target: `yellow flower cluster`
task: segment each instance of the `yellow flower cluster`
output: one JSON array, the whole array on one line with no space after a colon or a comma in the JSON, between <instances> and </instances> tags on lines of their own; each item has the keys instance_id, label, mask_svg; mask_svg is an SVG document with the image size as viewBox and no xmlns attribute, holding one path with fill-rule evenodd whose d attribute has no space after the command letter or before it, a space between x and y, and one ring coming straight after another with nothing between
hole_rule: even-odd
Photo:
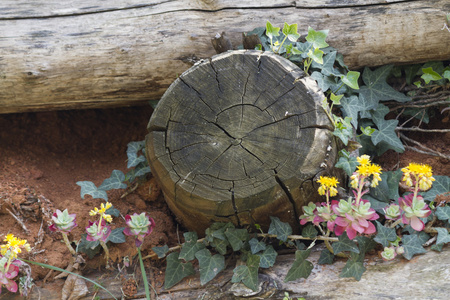
<instances>
[{"instance_id":1,"label":"yellow flower cluster","mask_svg":"<svg viewBox=\"0 0 450 300\"><path fill-rule=\"evenodd\" d=\"M325 176L320 176L320 178L316 181L321 184L319 188L318 189L319 195L326 195L329 190L329 196L331 197L336 196L338 192L336 188L339 183L337 179L338 178Z\"/></svg>"},{"instance_id":2,"label":"yellow flower cluster","mask_svg":"<svg viewBox=\"0 0 450 300\"><path fill-rule=\"evenodd\" d=\"M12 257L9 259L15 259L19 253L21 253L22 246L25 250L30 251L31 249L30 245L27 242L27 240L22 240L16 237L12 234L7 234L6 238L3 240L7 242L7 244L5 245L1 245L1 253L4 257L9 249L11 252L10 251Z\"/></svg>"},{"instance_id":3,"label":"yellow flower cluster","mask_svg":"<svg viewBox=\"0 0 450 300\"><path fill-rule=\"evenodd\" d=\"M108 223L112 222L112 218L111 215L107 214L105 214L105 211L112 207L112 204L108 202L106 202L106 206L104 203L101 203L101 207L99 210L96 206L93 211L92 209L89 213L90 216L94 216L98 214L102 215L102 216Z\"/></svg>"},{"instance_id":4,"label":"yellow flower cluster","mask_svg":"<svg viewBox=\"0 0 450 300\"><path fill-rule=\"evenodd\" d=\"M416 182L418 182L418 186L420 190L425 191L431 188L432 182L436 180L432 175L432 170L431 166L424 164L411 163L406 167L401 169L404 174L402 181L404 181L406 185L410 187L414 187Z\"/></svg>"},{"instance_id":5,"label":"yellow flower cluster","mask_svg":"<svg viewBox=\"0 0 450 300\"><path fill-rule=\"evenodd\" d=\"M351 183L352 188L357 189L359 184L359 180L362 178L366 178L370 176L374 176L372 178L371 187L376 187L381 179L380 175L382 170L380 166L376 164L372 164L369 155L363 155L357 158L358 163L360 164L357 168L356 172L350 177Z\"/></svg>"}]
</instances>

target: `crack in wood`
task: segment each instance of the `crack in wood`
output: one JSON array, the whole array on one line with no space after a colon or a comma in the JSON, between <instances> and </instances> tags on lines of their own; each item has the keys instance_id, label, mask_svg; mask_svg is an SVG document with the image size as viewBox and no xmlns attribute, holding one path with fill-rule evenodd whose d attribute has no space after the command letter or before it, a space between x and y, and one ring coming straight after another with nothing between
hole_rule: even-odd
<instances>
[{"instance_id":1,"label":"crack in wood","mask_svg":"<svg viewBox=\"0 0 450 300\"><path fill-rule=\"evenodd\" d=\"M298 213L296 208L296 204L289 189L279 177L277 174L277 173L276 169L273 169L274 173L274 177L276 181L286 195L288 199L292 206L293 211L295 220L299 220L300 215Z\"/></svg>"}]
</instances>

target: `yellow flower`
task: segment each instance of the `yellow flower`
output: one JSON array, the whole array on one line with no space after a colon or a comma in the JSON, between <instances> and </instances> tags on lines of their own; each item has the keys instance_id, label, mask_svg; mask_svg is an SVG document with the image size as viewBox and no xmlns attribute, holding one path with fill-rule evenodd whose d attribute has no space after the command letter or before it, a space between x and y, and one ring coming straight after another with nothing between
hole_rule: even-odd
<instances>
[{"instance_id":1,"label":"yellow flower","mask_svg":"<svg viewBox=\"0 0 450 300\"><path fill-rule=\"evenodd\" d=\"M30 251L31 249L30 245L27 242L27 240L23 240L16 238L13 234L9 234L5 237L4 241L8 242L7 243L6 245L1 245L1 253L2 255L6 255L6 254L9 249L13 259L17 258L17 254L21 253L21 247L25 248L25 250Z\"/></svg>"},{"instance_id":2,"label":"yellow flower","mask_svg":"<svg viewBox=\"0 0 450 300\"><path fill-rule=\"evenodd\" d=\"M368 178L369 176L373 176L372 178L371 187L376 187L381 180L382 180L380 176L382 168L379 165L370 163L370 160L368 155L364 155L356 159L362 164L358 166L357 165L357 169L354 174L350 177L351 181L350 185L351 183L352 188L357 189L359 184L360 177L364 178Z\"/></svg>"},{"instance_id":3,"label":"yellow flower","mask_svg":"<svg viewBox=\"0 0 450 300\"><path fill-rule=\"evenodd\" d=\"M89 213L90 216L94 216L98 214L104 214L106 210L107 210L112 207L112 204L108 202L106 202L106 206L104 203L101 203L101 208L99 209L95 207L93 211L92 209Z\"/></svg>"},{"instance_id":4,"label":"yellow flower","mask_svg":"<svg viewBox=\"0 0 450 300\"><path fill-rule=\"evenodd\" d=\"M105 214L104 213L103 218L109 223L113 222L112 221L112 219L111 215Z\"/></svg>"},{"instance_id":5,"label":"yellow flower","mask_svg":"<svg viewBox=\"0 0 450 300\"><path fill-rule=\"evenodd\" d=\"M337 195L337 191L338 192L336 188L339 183L336 177L320 176L320 178L316 181L321 184L319 188L318 189L319 195L326 195L327 191L331 192L330 193L330 197Z\"/></svg>"},{"instance_id":6,"label":"yellow flower","mask_svg":"<svg viewBox=\"0 0 450 300\"><path fill-rule=\"evenodd\" d=\"M371 157L367 155L363 155L359 157L357 157L358 164L359 163L361 165L366 165L370 163L371 162L370 158Z\"/></svg>"},{"instance_id":7,"label":"yellow flower","mask_svg":"<svg viewBox=\"0 0 450 300\"><path fill-rule=\"evenodd\" d=\"M432 182L436 180L432 175L432 170L431 166L424 164L411 163L406 167L401 169L404 174L402 181L404 181L407 186L413 187L417 181L420 190L425 191L432 187Z\"/></svg>"}]
</instances>

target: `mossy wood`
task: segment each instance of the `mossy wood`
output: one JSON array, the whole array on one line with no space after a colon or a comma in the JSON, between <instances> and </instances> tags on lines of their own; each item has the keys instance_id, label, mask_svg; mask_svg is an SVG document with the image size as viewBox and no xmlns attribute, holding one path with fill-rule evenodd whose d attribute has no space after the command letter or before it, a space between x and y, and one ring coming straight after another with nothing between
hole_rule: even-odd
<instances>
[{"instance_id":1,"label":"mossy wood","mask_svg":"<svg viewBox=\"0 0 450 300\"><path fill-rule=\"evenodd\" d=\"M310 201L318 200L314 181L318 174L331 169L334 164L337 151L332 132L332 125L322 106L324 96L314 81L293 63L273 53L241 50L224 53L199 63L181 75L169 88L162 98L150 119L146 141L147 154L152 172L159 182L167 202L174 213L187 228L202 234L212 221L232 222L239 226L257 223L266 227L270 222L269 216L275 216L297 228L301 206Z\"/></svg>"}]
</instances>

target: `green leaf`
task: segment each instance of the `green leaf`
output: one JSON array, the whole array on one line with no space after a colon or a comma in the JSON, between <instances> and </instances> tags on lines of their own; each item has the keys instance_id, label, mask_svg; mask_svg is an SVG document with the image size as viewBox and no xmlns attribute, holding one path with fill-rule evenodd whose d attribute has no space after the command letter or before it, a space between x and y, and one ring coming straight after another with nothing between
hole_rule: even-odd
<instances>
[{"instance_id":1,"label":"green leaf","mask_svg":"<svg viewBox=\"0 0 450 300\"><path fill-rule=\"evenodd\" d=\"M256 291L258 287L258 270L260 263L260 257L257 255L252 255L250 254L247 259L246 265L241 265L237 267L233 270L234 273L231 282L235 283L242 282L246 286L254 291Z\"/></svg>"},{"instance_id":2,"label":"green leaf","mask_svg":"<svg viewBox=\"0 0 450 300\"><path fill-rule=\"evenodd\" d=\"M193 269L192 263L188 262L187 263L183 263L178 259L179 253L175 252L167 255L167 265L166 269L165 278L164 288L169 289L186 277L195 274L194 267Z\"/></svg>"},{"instance_id":3,"label":"green leaf","mask_svg":"<svg viewBox=\"0 0 450 300\"><path fill-rule=\"evenodd\" d=\"M145 146L145 141L139 141L137 142L132 142L128 143L127 147L127 151L126 151L128 159L127 164L127 168L131 168L136 166L140 163L146 161L146 157L142 155L138 156L139 151L143 149Z\"/></svg>"},{"instance_id":4,"label":"green leaf","mask_svg":"<svg viewBox=\"0 0 450 300\"><path fill-rule=\"evenodd\" d=\"M276 258L278 254L274 249L272 245L268 245L264 251L260 254L256 254L259 256L260 256L260 267L263 268L269 268L273 266L275 262Z\"/></svg>"},{"instance_id":5,"label":"green leaf","mask_svg":"<svg viewBox=\"0 0 450 300\"><path fill-rule=\"evenodd\" d=\"M362 77L365 86L363 86L359 89L359 93L363 95L368 105L367 109L373 109L377 107L379 101L390 100L394 100L400 102L404 102L412 100L403 94L397 91L387 84L386 80L393 66L391 65L387 65L374 70L376 71L371 71L367 66L364 70Z\"/></svg>"},{"instance_id":6,"label":"green leaf","mask_svg":"<svg viewBox=\"0 0 450 300\"><path fill-rule=\"evenodd\" d=\"M101 247L100 246L100 242L98 241L87 241L86 238L87 234L86 233L81 235L81 239L77 246L76 252L82 252L88 255L88 256L91 260L95 255L99 253Z\"/></svg>"},{"instance_id":7,"label":"green leaf","mask_svg":"<svg viewBox=\"0 0 450 300\"><path fill-rule=\"evenodd\" d=\"M225 255L227 251L227 246L229 246L230 245L228 241L229 240L222 240L215 238L213 242L212 241L211 246L215 248L220 254Z\"/></svg>"},{"instance_id":8,"label":"green leaf","mask_svg":"<svg viewBox=\"0 0 450 300\"><path fill-rule=\"evenodd\" d=\"M323 64L321 69L321 73L327 76L332 76L330 75L338 76L339 72L334 69L334 64L336 60L337 51L332 51L323 57Z\"/></svg>"},{"instance_id":9,"label":"green leaf","mask_svg":"<svg viewBox=\"0 0 450 300\"><path fill-rule=\"evenodd\" d=\"M448 232L447 228L434 228L437 230L438 234L437 241L436 239L436 244L445 244L450 242L450 236Z\"/></svg>"},{"instance_id":10,"label":"green leaf","mask_svg":"<svg viewBox=\"0 0 450 300\"><path fill-rule=\"evenodd\" d=\"M399 183L404 173L400 170L384 172L380 175L381 179L377 187L370 189L370 195L374 198L380 201L384 202L388 202L391 200L397 200L399 197Z\"/></svg>"},{"instance_id":11,"label":"green leaf","mask_svg":"<svg viewBox=\"0 0 450 300\"><path fill-rule=\"evenodd\" d=\"M157 253L158 258L164 258L169 250L169 247L166 245L159 247L152 247L152 249L155 253L156 255Z\"/></svg>"},{"instance_id":12,"label":"green leaf","mask_svg":"<svg viewBox=\"0 0 450 300\"><path fill-rule=\"evenodd\" d=\"M351 118L351 123L356 129L358 125L358 115L359 111L361 111L363 107L362 107L360 102L357 96L353 95L349 97L344 97L341 101L341 105L345 115Z\"/></svg>"},{"instance_id":13,"label":"green leaf","mask_svg":"<svg viewBox=\"0 0 450 300\"><path fill-rule=\"evenodd\" d=\"M450 70L445 70L443 74L443 77L449 80L450 82Z\"/></svg>"},{"instance_id":14,"label":"green leaf","mask_svg":"<svg viewBox=\"0 0 450 300\"><path fill-rule=\"evenodd\" d=\"M359 281L361 278L366 269L363 264L361 260L360 255L353 253L351 253L351 257L347 262L342 271L340 275L340 277L347 278L352 277Z\"/></svg>"},{"instance_id":15,"label":"green leaf","mask_svg":"<svg viewBox=\"0 0 450 300\"><path fill-rule=\"evenodd\" d=\"M377 234L373 241L375 241L379 243L384 247L388 247L389 246L389 242L393 242L397 239L397 235L395 229L396 228L388 228L384 226L379 222L375 220L377 229Z\"/></svg>"},{"instance_id":16,"label":"green leaf","mask_svg":"<svg viewBox=\"0 0 450 300\"><path fill-rule=\"evenodd\" d=\"M208 249L202 249L195 253L195 257L199 260L200 281L202 286L213 279L215 276L225 268L225 259L223 255L217 254L212 256Z\"/></svg>"},{"instance_id":17,"label":"green leaf","mask_svg":"<svg viewBox=\"0 0 450 300\"><path fill-rule=\"evenodd\" d=\"M318 261L318 264L332 264L334 260L334 254L329 251L329 250L325 248L321 253L320 257Z\"/></svg>"},{"instance_id":18,"label":"green leaf","mask_svg":"<svg viewBox=\"0 0 450 300\"><path fill-rule=\"evenodd\" d=\"M295 253L295 260L288 272L283 282L287 282L296 280L300 278L308 278L313 268L313 264L309 261L305 259L310 255L311 251L312 250L297 250Z\"/></svg>"},{"instance_id":19,"label":"green leaf","mask_svg":"<svg viewBox=\"0 0 450 300\"><path fill-rule=\"evenodd\" d=\"M125 227L119 227L121 228L116 228L112 230L109 236L106 241L106 242L119 243L125 243L126 241L125 235L123 233L123 229L124 231Z\"/></svg>"},{"instance_id":20,"label":"green leaf","mask_svg":"<svg viewBox=\"0 0 450 300\"><path fill-rule=\"evenodd\" d=\"M360 74L359 72L355 71L349 71L345 76L341 76L341 78L342 82L353 89L354 89L358 90L359 88L358 81Z\"/></svg>"},{"instance_id":21,"label":"green leaf","mask_svg":"<svg viewBox=\"0 0 450 300\"><path fill-rule=\"evenodd\" d=\"M276 36L279 36L280 27L275 27L268 21L267 20L266 27L266 32L265 32L267 36L271 39Z\"/></svg>"},{"instance_id":22,"label":"green leaf","mask_svg":"<svg viewBox=\"0 0 450 300\"><path fill-rule=\"evenodd\" d=\"M81 198L84 199L85 194L92 196L92 198L101 198L107 201L108 199L106 191L102 190L98 190L94 183L90 181L77 181L79 182L75 183L81 187Z\"/></svg>"},{"instance_id":23,"label":"green leaf","mask_svg":"<svg viewBox=\"0 0 450 300\"><path fill-rule=\"evenodd\" d=\"M328 47L328 45L325 41L328 35L328 30L315 31L312 27L308 27L308 34L306 38L307 41L313 44L313 47L317 49L319 48L323 48Z\"/></svg>"},{"instance_id":24,"label":"green leaf","mask_svg":"<svg viewBox=\"0 0 450 300\"><path fill-rule=\"evenodd\" d=\"M446 220L450 220L450 206L446 206L442 207L440 206L438 207L437 208L435 214L438 219L441 220L445 221Z\"/></svg>"},{"instance_id":25,"label":"green leaf","mask_svg":"<svg viewBox=\"0 0 450 300\"><path fill-rule=\"evenodd\" d=\"M186 261L190 261L194 259L195 257L196 252L200 250L205 248L205 244L197 242L198 238L198 237L196 232L187 232L183 234L183 235L185 239L185 242L182 247L179 255L179 259L183 259Z\"/></svg>"},{"instance_id":26,"label":"green leaf","mask_svg":"<svg viewBox=\"0 0 450 300\"><path fill-rule=\"evenodd\" d=\"M124 179L125 181L125 176L123 172L119 170L113 170L111 175L110 178L105 179L98 189L101 190L107 191L113 189L123 189L127 188L127 184L123 183Z\"/></svg>"},{"instance_id":27,"label":"green leaf","mask_svg":"<svg viewBox=\"0 0 450 300\"><path fill-rule=\"evenodd\" d=\"M351 176L356 169L359 163L357 162L356 157L340 157L338 162L336 163L335 167L343 169L348 176Z\"/></svg>"},{"instance_id":28,"label":"green leaf","mask_svg":"<svg viewBox=\"0 0 450 300\"><path fill-rule=\"evenodd\" d=\"M389 147L395 151L400 153L405 150L403 145L401 141L398 137L395 131L399 120L385 120L384 122L376 124L378 129L372 134L371 139L374 145L376 145L381 142L384 142L391 146Z\"/></svg>"},{"instance_id":29,"label":"green leaf","mask_svg":"<svg viewBox=\"0 0 450 300\"><path fill-rule=\"evenodd\" d=\"M245 241L247 241L248 237L248 231L245 229L228 228L225 232L225 236L227 237L228 241L233 249L233 251L239 251L243 246Z\"/></svg>"},{"instance_id":30,"label":"green leaf","mask_svg":"<svg viewBox=\"0 0 450 300\"><path fill-rule=\"evenodd\" d=\"M319 64L323 64L323 51L317 48L314 48L314 50L312 49L311 48L307 54L308 56L309 57L314 61Z\"/></svg>"},{"instance_id":31,"label":"green leaf","mask_svg":"<svg viewBox=\"0 0 450 300\"><path fill-rule=\"evenodd\" d=\"M318 232L313 225L310 224L303 228L302 232L302 236L310 238L315 238L318 234Z\"/></svg>"},{"instance_id":32,"label":"green leaf","mask_svg":"<svg viewBox=\"0 0 450 300\"><path fill-rule=\"evenodd\" d=\"M317 83L319 87L322 91L327 91L330 87L331 86L335 84L335 81L334 81L332 76L325 76L321 73L316 71L312 73L311 76Z\"/></svg>"},{"instance_id":33,"label":"green leaf","mask_svg":"<svg viewBox=\"0 0 450 300\"><path fill-rule=\"evenodd\" d=\"M289 25L289 24L285 22L284 25L283 29L282 31L285 36L287 36L288 39L293 42L296 42L300 36L297 31L297 24L295 24Z\"/></svg>"},{"instance_id":34,"label":"green leaf","mask_svg":"<svg viewBox=\"0 0 450 300\"><path fill-rule=\"evenodd\" d=\"M446 176L432 176L436 179L433 183L432 188L426 192L421 193L421 194L426 201L434 201L435 197L438 195L448 193L450 190L450 177Z\"/></svg>"},{"instance_id":35,"label":"green leaf","mask_svg":"<svg viewBox=\"0 0 450 300\"><path fill-rule=\"evenodd\" d=\"M135 171L134 176L137 177L142 176L148 173L151 173L151 169L150 168L147 164L147 162L146 162L138 165L135 169Z\"/></svg>"},{"instance_id":36,"label":"green leaf","mask_svg":"<svg viewBox=\"0 0 450 300\"><path fill-rule=\"evenodd\" d=\"M415 77L416 75L417 77L417 72L421 69L421 65L420 64L417 64L413 65L408 65L404 67L405 73L405 78L408 85L411 85Z\"/></svg>"},{"instance_id":37,"label":"green leaf","mask_svg":"<svg viewBox=\"0 0 450 300\"><path fill-rule=\"evenodd\" d=\"M416 254L426 253L425 252L427 251L422 247L422 243L417 235L404 235L402 238L402 245L405 251L403 254L404 257L409 260Z\"/></svg>"},{"instance_id":38,"label":"green leaf","mask_svg":"<svg viewBox=\"0 0 450 300\"><path fill-rule=\"evenodd\" d=\"M288 238L288 236L292 234L292 230L291 226L287 223L280 221L279 217L274 217L270 216L271 221L268 232L269 234L273 234L277 236L277 239L282 240L280 241L286 242Z\"/></svg>"},{"instance_id":39,"label":"green leaf","mask_svg":"<svg viewBox=\"0 0 450 300\"><path fill-rule=\"evenodd\" d=\"M340 95L336 95L333 93L330 94L330 99L333 103L335 105L341 105L341 102L340 101L344 95L342 94Z\"/></svg>"},{"instance_id":40,"label":"green leaf","mask_svg":"<svg viewBox=\"0 0 450 300\"><path fill-rule=\"evenodd\" d=\"M441 252L443 248L444 244L433 244L430 249L436 251Z\"/></svg>"},{"instance_id":41,"label":"green leaf","mask_svg":"<svg viewBox=\"0 0 450 300\"><path fill-rule=\"evenodd\" d=\"M425 82L427 84L431 81L436 81L442 79L442 78L437 72L433 71L433 68L431 67L427 67L429 68L422 68L422 72L424 73L421 77Z\"/></svg>"},{"instance_id":42,"label":"green leaf","mask_svg":"<svg viewBox=\"0 0 450 300\"><path fill-rule=\"evenodd\" d=\"M338 237L338 242L334 242L332 245L333 251L336 256L339 252L349 251L357 253L360 253L358 247L354 242L349 239L346 233L344 233Z\"/></svg>"},{"instance_id":43,"label":"green leaf","mask_svg":"<svg viewBox=\"0 0 450 300\"><path fill-rule=\"evenodd\" d=\"M255 254L266 249L266 245L264 242L260 241L256 238L252 238L249 242L250 247L252 254Z\"/></svg>"},{"instance_id":44,"label":"green leaf","mask_svg":"<svg viewBox=\"0 0 450 300\"><path fill-rule=\"evenodd\" d=\"M375 129L370 126L365 127L367 128L363 128L361 125L360 129L362 133L363 134L370 137L376 130L377 129Z\"/></svg>"},{"instance_id":45,"label":"green leaf","mask_svg":"<svg viewBox=\"0 0 450 300\"><path fill-rule=\"evenodd\" d=\"M120 215L120 211L113 206L111 207L105 211L105 213L115 217L119 217Z\"/></svg>"},{"instance_id":46,"label":"green leaf","mask_svg":"<svg viewBox=\"0 0 450 300\"><path fill-rule=\"evenodd\" d=\"M356 239L358 243L359 249L361 254L363 255L369 251L375 248L376 244L374 240L371 238L363 236L357 236Z\"/></svg>"}]
</instances>

